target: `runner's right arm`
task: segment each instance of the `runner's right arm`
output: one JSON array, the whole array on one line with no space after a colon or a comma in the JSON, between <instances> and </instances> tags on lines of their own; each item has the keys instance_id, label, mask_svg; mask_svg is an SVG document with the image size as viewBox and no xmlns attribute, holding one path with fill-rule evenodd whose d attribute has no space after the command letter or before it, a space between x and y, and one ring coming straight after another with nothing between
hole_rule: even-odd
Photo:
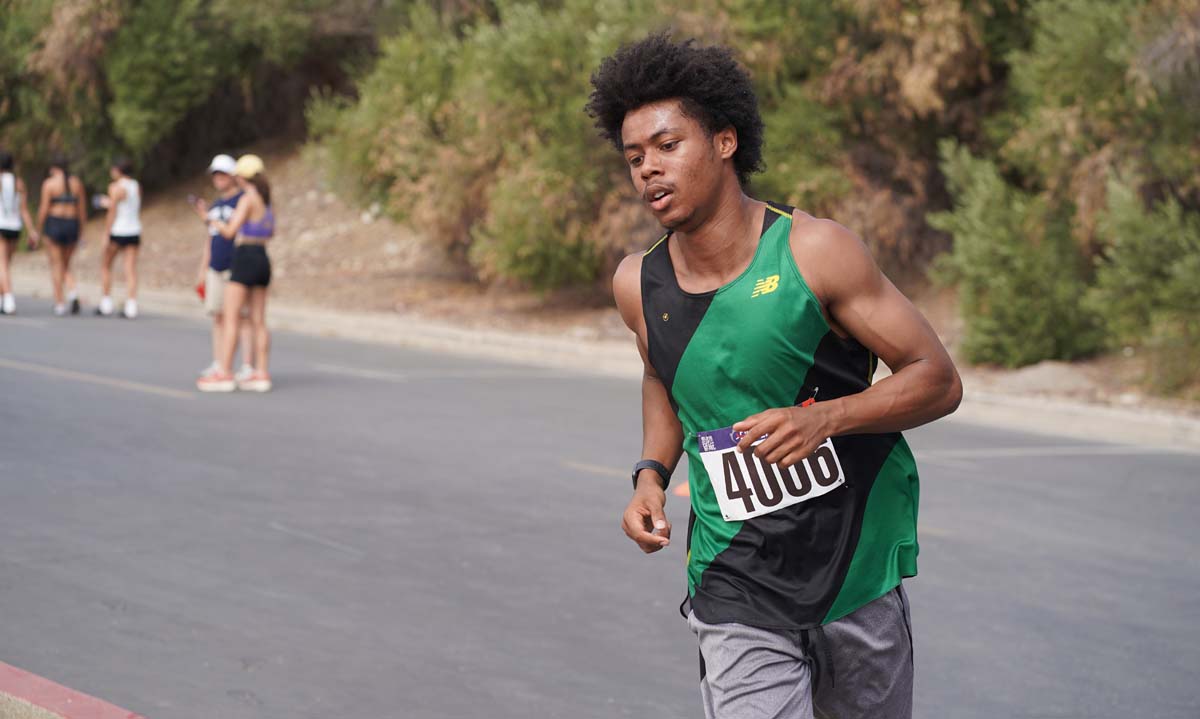
<instances>
[{"instance_id":1,"label":"runner's right arm","mask_svg":"<svg viewBox=\"0 0 1200 719\"><path fill-rule=\"evenodd\" d=\"M22 179L18 177L16 180L16 186L21 215L25 225L28 229L30 247L36 247L40 239L40 227L32 221L26 200L26 186Z\"/></svg>"},{"instance_id":2,"label":"runner's right arm","mask_svg":"<svg viewBox=\"0 0 1200 719\"><path fill-rule=\"evenodd\" d=\"M124 199L125 195L125 190L118 182L110 183L107 197L106 218L104 237L102 240L102 245L106 245L109 241L115 220L118 203Z\"/></svg>"},{"instance_id":3,"label":"runner's right arm","mask_svg":"<svg viewBox=\"0 0 1200 719\"><path fill-rule=\"evenodd\" d=\"M247 190L240 198L230 219L226 222L215 220L209 220L208 224L224 237L231 240L235 239L240 228L249 217L251 210L252 196Z\"/></svg>"},{"instance_id":4,"label":"runner's right arm","mask_svg":"<svg viewBox=\"0 0 1200 719\"><path fill-rule=\"evenodd\" d=\"M87 220L87 205L85 195L86 189L80 179L73 177L67 178L67 185L69 190L74 183L74 192L77 199L77 208L79 228L77 241L79 246L85 245L85 228Z\"/></svg>"},{"instance_id":5,"label":"runner's right arm","mask_svg":"<svg viewBox=\"0 0 1200 719\"><path fill-rule=\"evenodd\" d=\"M39 229L43 228L48 215L50 200L50 190L48 184L48 180L42 182L40 193L36 227Z\"/></svg>"},{"instance_id":6,"label":"runner's right arm","mask_svg":"<svg viewBox=\"0 0 1200 719\"><path fill-rule=\"evenodd\" d=\"M682 429L669 401L667 390L649 361L641 303L640 281L641 255L631 255L622 262L614 276L613 287L618 309L627 326L634 332L644 367L642 390L643 446L641 458L656 460L673 471L682 453ZM652 553L669 545L671 525L664 512L666 497L662 481L654 470L640 471L633 497L625 511L622 523L625 532L645 553Z\"/></svg>"},{"instance_id":7,"label":"runner's right arm","mask_svg":"<svg viewBox=\"0 0 1200 719\"><path fill-rule=\"evenodd\" d=\"M211 258L211 236L206 234L204 241L201 259L198 276L198 284L204 284L207 277L207 270L210 264Z\"/></svg>"}]
</instances>

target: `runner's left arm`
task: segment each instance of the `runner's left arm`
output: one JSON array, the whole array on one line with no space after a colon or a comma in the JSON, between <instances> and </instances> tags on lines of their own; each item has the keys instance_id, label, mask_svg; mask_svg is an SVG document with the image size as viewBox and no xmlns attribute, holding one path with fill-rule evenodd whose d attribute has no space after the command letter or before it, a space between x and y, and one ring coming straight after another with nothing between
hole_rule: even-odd
<instances>
[{"instance_id":1,"label":"runner's left arm","mask_svg":"<svg viewBox=\"0 0 1200 719\"><path fill-rule=\"evenodd\" d=\"M827 220L811 219L795 223L792 236L793 254L811 288L825 308L832 325L858 340L892 370L893 374L859 393L802 407L775 408L750 416L733 427L747 433L739 445L743 452L764 433L769 437L753 449L757 456L789 467L809 455L827 437L849 434L903 431L932 421L955 411L962 397L961 380L947 351L924 317L881 272L863 242L846 228Z\"/></svg>"}]
</instances>

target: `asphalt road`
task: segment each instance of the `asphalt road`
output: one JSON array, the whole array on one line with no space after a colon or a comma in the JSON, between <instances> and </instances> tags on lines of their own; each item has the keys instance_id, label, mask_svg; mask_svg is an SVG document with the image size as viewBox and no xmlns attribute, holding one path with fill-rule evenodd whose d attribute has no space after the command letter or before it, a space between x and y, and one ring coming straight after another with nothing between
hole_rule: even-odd
<instances>
[{"instance_id":1,"label":"asphalt road","mask_svg":"<svg viewBox=\"0 0 1200 719\"><path fill-rule=\"evenodd\" d=\"M638 386L632 382L280 333L275 337L275 393L202 397L190 385L206 358L206 325L150 315L138 319L52 318L45 303L25 300L19 317L0 317L0 659L157 719L269 717L700 717L694 640L676 610L683 593L683 542L653 557L642 556L617 526L629 491L626 471L639 449ZM1197 718L1200 709L1200 456L1007 432L946 421L908 433L922 467L921 576L907 583L915 615L917 717ZM675 497L668 508L676 527L686 526L686 501Z\"/></svg>"}]
</instances>

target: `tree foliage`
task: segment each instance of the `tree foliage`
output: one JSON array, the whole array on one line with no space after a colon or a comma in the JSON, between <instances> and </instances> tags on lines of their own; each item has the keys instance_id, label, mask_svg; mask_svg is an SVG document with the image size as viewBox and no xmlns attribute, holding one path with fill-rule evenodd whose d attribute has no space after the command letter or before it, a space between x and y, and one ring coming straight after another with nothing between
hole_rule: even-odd
<instances>
[{"instance_id":1,"label":"tree foliage","mask_svg":"<svg viewBox=\"0 0 1200 719\"><path fill-rule=\"evenodd\" d=\"M156 164L171 166L180 155L211 152L212 147L195 148L178 132L191 129L186 120L204 108L221 107L227 116L207 120L209 125L224 125L230 131L205 133L209 142L240 142L248 139L245 120L276 102L292 102L278 91L306 57L324 57L325 63L339 64L350 44L329 45L330 38L342 38L373 46L375 34L391 26L394 9L379 0L266 0L250 3L237 0L6 0L0 3L0 145L12 152L27 173L42 169L51 155L64 152L88 181L101 183L113 155L125 155L141 160L154 156Z\"/></svg>"},{"instance_id":2,"label":"tree foliage","mask_svg":"<svg viewBox=\"0 0 1200 719\"><path fill-rule=\"evenodd\" d=\"M621 159L599 140L583 110L591 69L621 44L659 29L731 46L753 75L767 129L766 172L753 178L752 193L836 218L864 236L887 272L902 283L919 282L938 253L939 276L959 282L972 359L1009 364L1075 357L1113 344L1187 348L1163 387L1200 381L1200 347L1188 303L1196 300L1181 278L1193 269L1196 219L1200 205L1200 0L664 0L654 4L620 0L184 0L0 0L0 143L36 170L53 151L65 151L97 178L113 153L132 154L171 168L190 152L206 154L271 125L252 121L266 108L292 109L302 95L312 144L350 195L380 205L444 247L481 281L596 288L620 256L651 241L658 232L632 195ZM314 68L357 66L353 89Z\"/></svg>"}]
</instances>

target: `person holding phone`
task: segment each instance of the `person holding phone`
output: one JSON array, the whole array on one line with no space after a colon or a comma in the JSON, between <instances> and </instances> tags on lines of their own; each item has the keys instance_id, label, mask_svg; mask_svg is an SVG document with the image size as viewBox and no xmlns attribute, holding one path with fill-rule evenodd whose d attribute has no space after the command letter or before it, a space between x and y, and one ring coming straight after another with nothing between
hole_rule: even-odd
<instances>
[{"instance_id":1,"label":"person holding phone","mask_svg":"<svg viewBox=\"0 0 1200 719\"><path fill-rule=\"evenodd\" d=\"M37 224L49 240L45 245L48 253L55 304L54 315L61 316L80 313L80 305L74 279L70 271L70 262L77 248L83 243L82 222L86 219L85 190L80 178L70 175L68 160L63 156L56 156L51 162L48 175L41 187Z\"/></svg>"},{"instance_id":2,"label":"person holding phone","mask_svg":"<svg viewBox=\"0 0 1200 719\"><path fill-rule=\"evenodd\" d=\"M35 225L31 219L26 200L26 188L22 179L15 174L13 158L10 153L0 151L0 239L4 243L0 250L0 314L14 314L16 309L10 272L11 261L16 251L23 227L28 227L30 248L38 246L39 237Z\"/></svg>"},{"instance_id":3,"label":"person holding phone","mask_svg":"<svg viewBox=\"0 0 1200 719\"><path fill-rule=\"evenodd\" d=\"M224 306L224 337L219 367L199 378L197 388L205 392L230 392L237 388L244 391L267 392L273 388L268 369L270 338L265 322L267 292L271 277L271 267L265 244L274 236L275 218L272 207L270 186L265 174L263 161L257 155L244 155L236 161L234 173L243 192L229 221L210 221L210 227L227 239L237 238L232 259L230 279L225 291ZM236 323L242 309L248 305L254 348L254 373L240 382L230 372L237 346Z\"/></svg>"},{"instance_id":4,"label":"person holding phone","mask_svg":"<svg viewBox=\"0 0 1200 719\"><path fill-rule=\"evenodd\" d=\"M197 286L207 312L212 318L212 361L200 374L209 374L219 368L225 328L223 311L226 287L230 277L234 248L234 239L225 237L215 229L215 223L229 222L243 194L234 176L237 161L228 154L219 154L211 160L208 170L211 182L217 193L216 198L210 203L193 195L188 195L187 201L206 224L208 231L203 247ZM236 320L241 340L243 363L234 380L246 380L253 374L251 359L252 340L246 312L241 312Z\"/></svg>"},{"instance_id":5,"label":"person holding phone","mask_svg":"<svg viewBox=\"0 0 1200 719\"><path fill-rule=\"evenodd\" d=\"M97 197L100 207L107 210L106 225L106 237L101 253L101 274L102 296L96 311L97 315L110 316L115 312L110 294L112 282L112 261L123 252L127 295L122 314L127 319L137 318L138 310L136 296L138 283L137 263L142 227L140 219L141 194L139 182L132 177L132 163L124 158L114 161L110 169L111 182L107 195Z\"/></svg>"}]
</instances>

